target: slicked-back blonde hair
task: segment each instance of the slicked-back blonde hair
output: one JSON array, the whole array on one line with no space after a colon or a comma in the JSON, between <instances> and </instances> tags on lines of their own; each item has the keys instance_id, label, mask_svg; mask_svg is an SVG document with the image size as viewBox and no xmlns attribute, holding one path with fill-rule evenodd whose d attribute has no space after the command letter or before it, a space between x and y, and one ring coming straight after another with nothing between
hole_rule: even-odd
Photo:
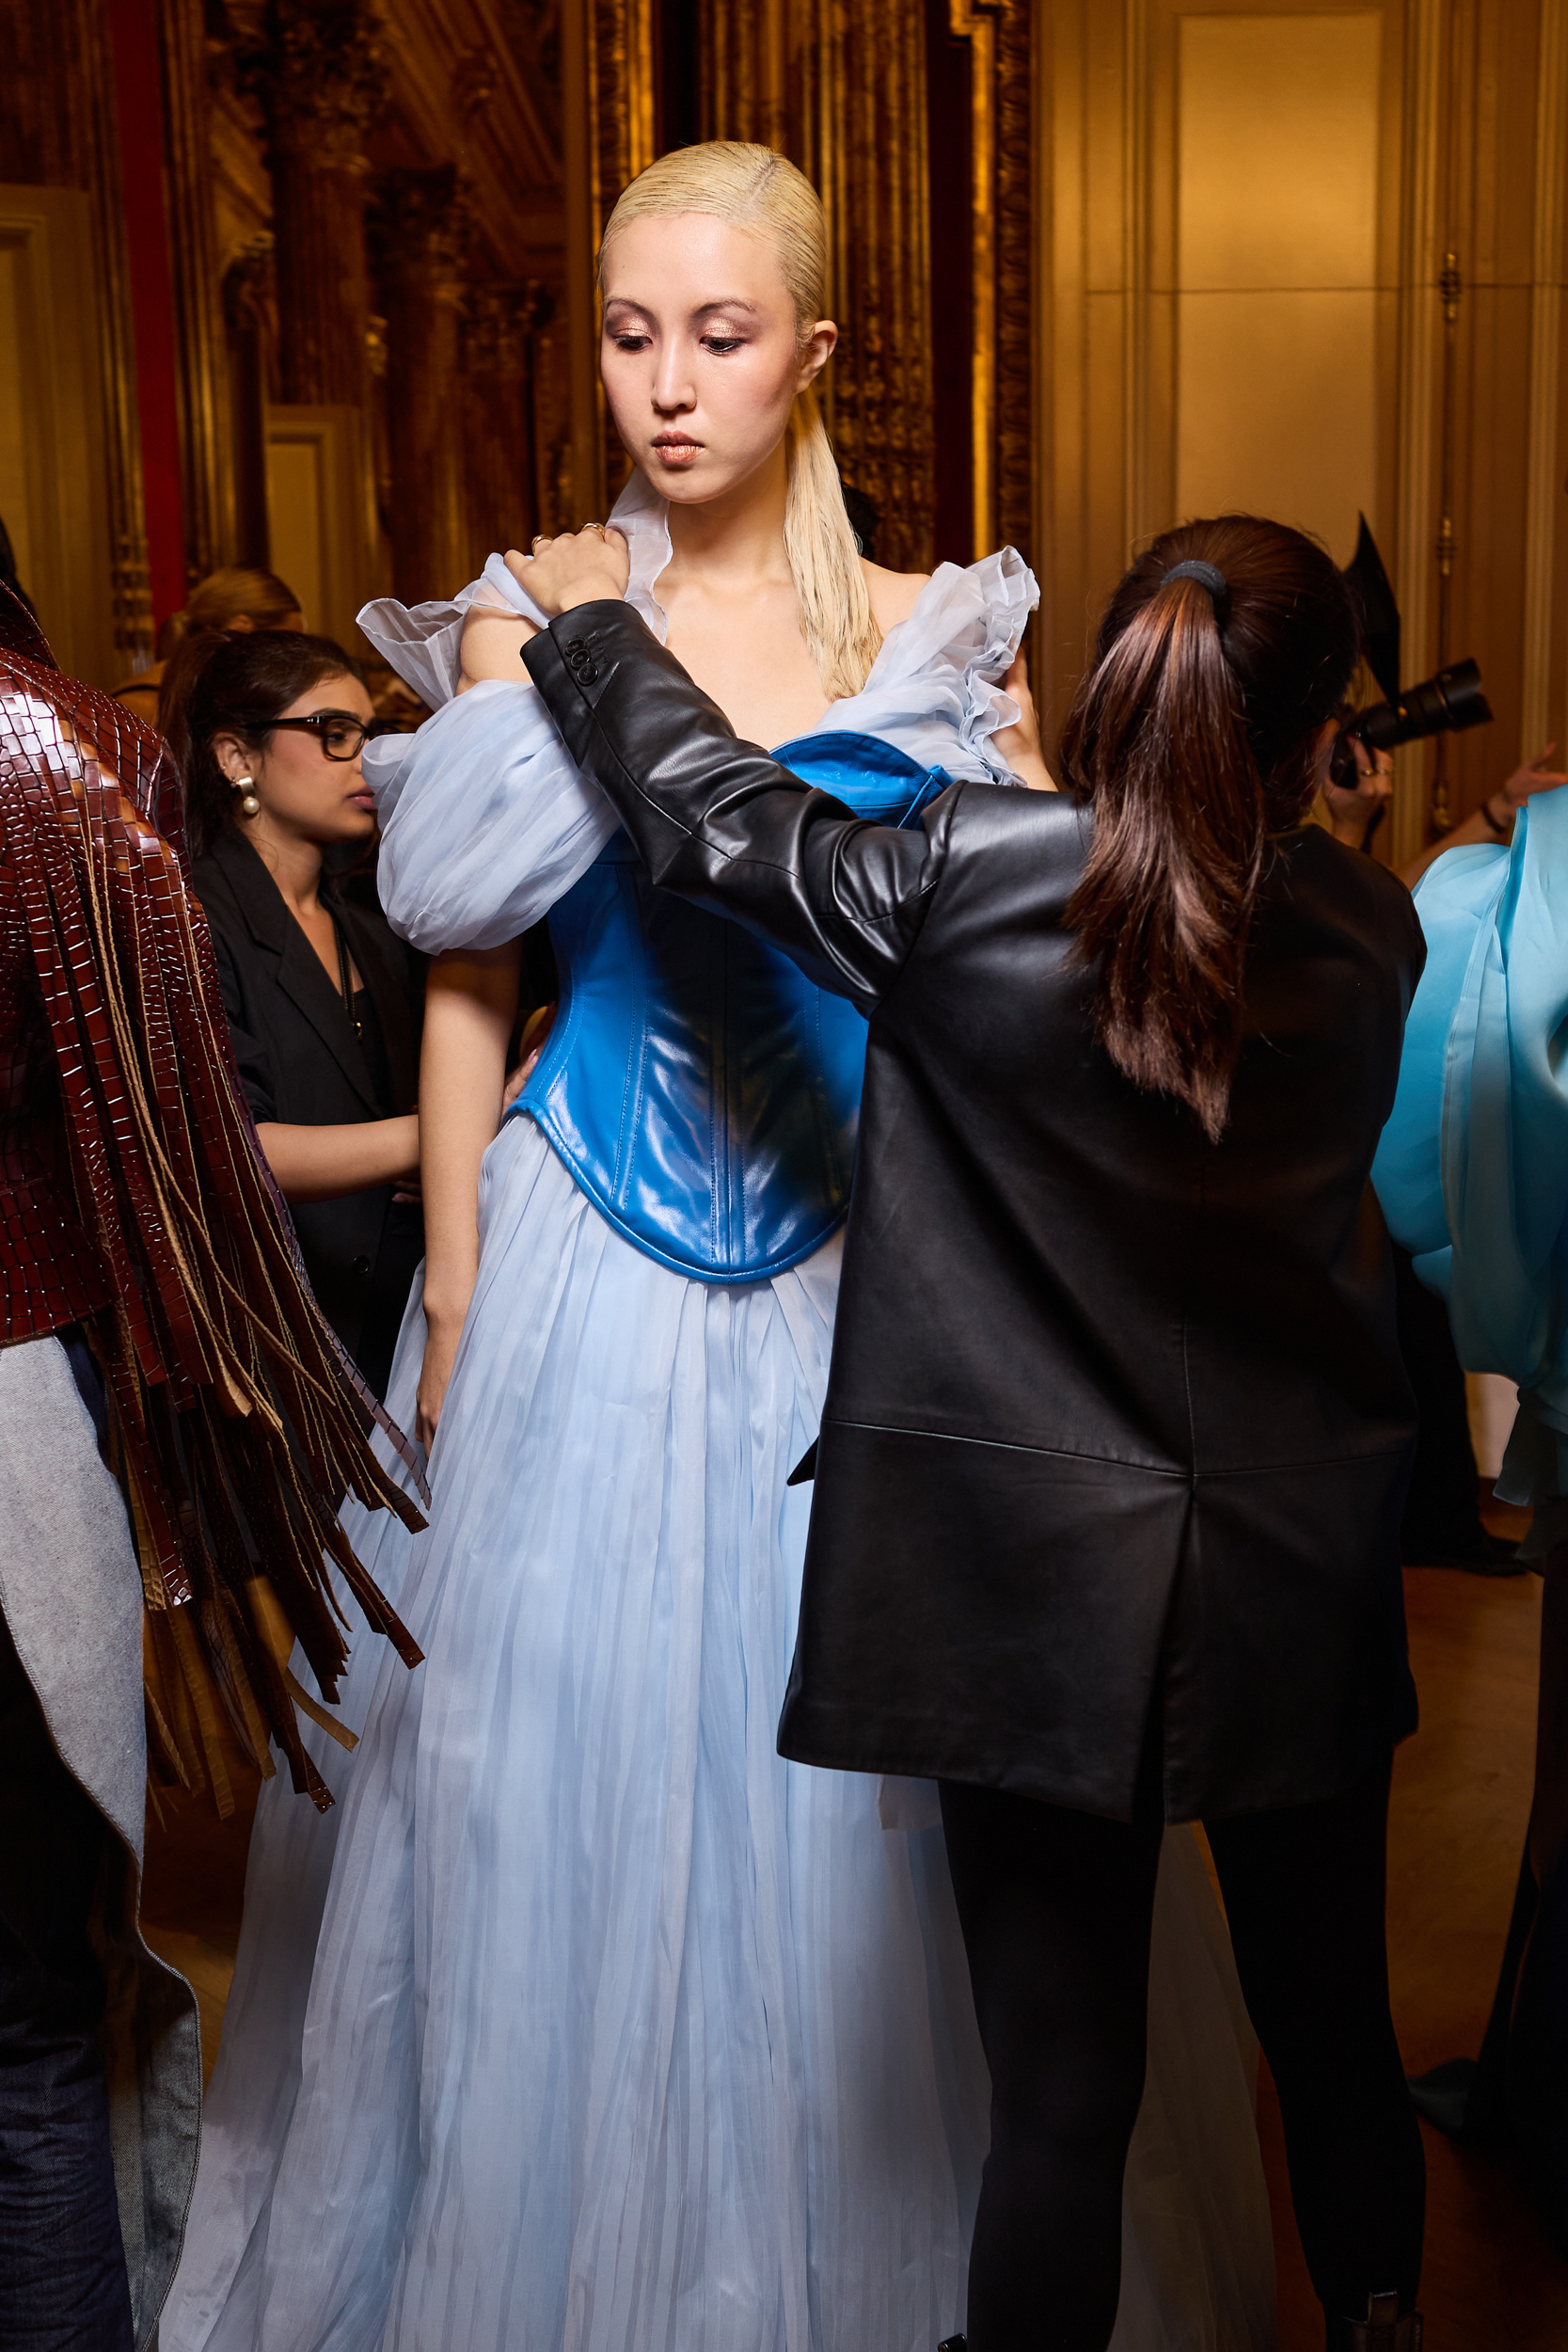
<instances>
[{"instance_id":1,"label":"slicked-back blonde hair","mask_svg":"<svg viewBox=\"0 0 1568 2352\"><path fill-rule=\"evenodd\" d=\"M635 219L690 214L708 215L769 239L794 310L799 342L802 350L826 301L827 226L820 198L798 168L771 149L752 143L714 141L673 151L651 165L623 192L607 223L600 249L599 279L603 291L606 258L616 232ZM784 522L784 550L795 583L803 634L828 699L858 693L882 644L815 389L809 387L795 397L786 430L787 495Z\"/></svg>"}]
</instances>

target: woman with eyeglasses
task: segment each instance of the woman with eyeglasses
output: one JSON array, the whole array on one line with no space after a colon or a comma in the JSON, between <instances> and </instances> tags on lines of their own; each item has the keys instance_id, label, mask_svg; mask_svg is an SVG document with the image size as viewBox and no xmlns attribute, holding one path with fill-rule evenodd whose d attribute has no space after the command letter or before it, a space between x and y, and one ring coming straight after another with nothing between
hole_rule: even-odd
<instances>
[{"instance_id":1,"label":"woman with eyeglasses","mask_svg":"<svg viewBox=\"0 0 1568 2352\"><path fill-rule=\"evenodd\" d=\"M418 1194L419 1124L415 1109L422 968L376 909L346 897L326 868L327 852L373 841L376 817L359 765L365 740L396 725L377 719L357 666L336 643L311 634L261 631L214 639L165 726L184 776L194 882L210 924L235 1054L262 1149L292 1211L311 1284L326 1315L375 1395L386 1394L399 1326L424 1245Z\"/></svg>"}]
</instances>

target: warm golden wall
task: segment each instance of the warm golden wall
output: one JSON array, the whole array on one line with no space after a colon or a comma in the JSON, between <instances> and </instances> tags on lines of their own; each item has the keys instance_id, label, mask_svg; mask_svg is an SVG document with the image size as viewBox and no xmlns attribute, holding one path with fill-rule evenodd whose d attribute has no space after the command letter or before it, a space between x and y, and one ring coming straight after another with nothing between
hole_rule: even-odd
<instances>
[{"instance_id":1,"label":"warm golden wall","mask_svg":"<svg viewBox=\"0 0 1568 2352\"><path fill-rule=\"evenodd\" d=\"M1403 855L1423 838L1433 801L1461 814L1519 754L1568 734L1568 392L1562 283L1568 204L1568 0L115 0L119 22L141 10L157 46L184 570L269 554L308 580L312 615L341 630L366 593L447 594L493 546L603 511L621 472L597 390L594 246L619 188L662 147L714 135L771 141L816 177L829 208L840 348L830 374L830 415L845 476L882 510L881 560L911 567L1015 541L1037 566L1045 599L1034 644L1048 706L1060 717L1102 600L1135 544L1186 512L1230 503L1270 508L1318 531L1342 559L1365 510L1396 578L1405 618L1407 680L1465 652L1481 659L1498 723L1454 745L1402 755L1399 809L1383 845ZM108 0L15 0L0 16L0 135L9 181L81 195L93 249L97 347L76 370L95 490L65 534L97 586L69 597L101 670L150 649L137 338L128 269ZM0 469L39 396L14 368L0 374Z\"/></svg>"},{"instance_id":2,"label":"warm golden wall","mask_svg":"<svg viewBox=\"0 0 1568 2352\"><path fill-rule=\"evenodd\" d=\"M1481 660L1497 724L1444 746L1401 753L1395 819L1383 847L1401 859L1425 840L1433 806L1461 816L1550 734L1568 740L1568 374L1563 363L1564 157L1568 137L1568 7L1563 0L1387 0L1266 7L1254 0L1039 1L1037 101L1043 124L1037 189L1045 356L1036 412L1046 463L1038 510L1046 676L1058 715L1081 667L1091 622L1132 546L1187 513L1231 503L1272 511L1319 532L1344 561L1363 507L1392 572L1403 612L1406 681L1466 653Z\"/></svg>"}]
</instances>

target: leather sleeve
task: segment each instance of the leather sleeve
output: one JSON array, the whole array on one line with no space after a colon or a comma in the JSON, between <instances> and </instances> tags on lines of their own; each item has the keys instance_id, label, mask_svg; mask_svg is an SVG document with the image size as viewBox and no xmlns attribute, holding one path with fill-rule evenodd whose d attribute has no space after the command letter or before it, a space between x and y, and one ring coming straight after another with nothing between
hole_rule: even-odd
<instances>
[{"instance_id":1,"label":"leather sleeve","mask_svg":"<svg viewBox=\"0 0 1568 2352\"><path fill-rule=\"evenodd\" d=\"M944 866L953 815L963 787L956 786L931 803L919 826L904 830L858 820L840 802L802 783L760 749L738 740L721 713L625 603L606 601L576 607L526 645L524 660L579 770L607 793L657 883L737 920L791 957L815 982L869 1010L885 995L913 946Z\"/></svg>"}]
</instances>

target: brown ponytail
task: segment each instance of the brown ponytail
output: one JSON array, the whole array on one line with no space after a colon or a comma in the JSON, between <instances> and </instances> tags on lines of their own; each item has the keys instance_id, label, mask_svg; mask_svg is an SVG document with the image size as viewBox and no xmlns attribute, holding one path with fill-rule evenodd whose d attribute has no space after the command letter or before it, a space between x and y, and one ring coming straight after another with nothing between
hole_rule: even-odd
<instances>
[{"instance_id":1,"label":"brown ponytail","mask_svg":"<svg viewBox=\"0 0 1568 2352\"><path fill-rule=\"evenodd\" d=\"M1349 589L1326 552L1297 532L1267 520L1233 516L1186 525L1159 538L1119 583L1101 627L1095 666L1078 691L1062 740L1062 763L1069 784L1092 803L1095 831L1084 873L1066 912L1083 961L1097 964L1096 1018L1099 1038L1118 1068L1140 1088L1171 1094L1194 1108L1212 1142L1223 1133L1243 1031L1245 951L1270 836L1301 823L1313 798L1313 739L1342 700L1358 655L1358 620ZM1174 565L1212 566L1224 579L1216 591L1194 577L1166 580Z\"/></svg>"}]
</instances>

